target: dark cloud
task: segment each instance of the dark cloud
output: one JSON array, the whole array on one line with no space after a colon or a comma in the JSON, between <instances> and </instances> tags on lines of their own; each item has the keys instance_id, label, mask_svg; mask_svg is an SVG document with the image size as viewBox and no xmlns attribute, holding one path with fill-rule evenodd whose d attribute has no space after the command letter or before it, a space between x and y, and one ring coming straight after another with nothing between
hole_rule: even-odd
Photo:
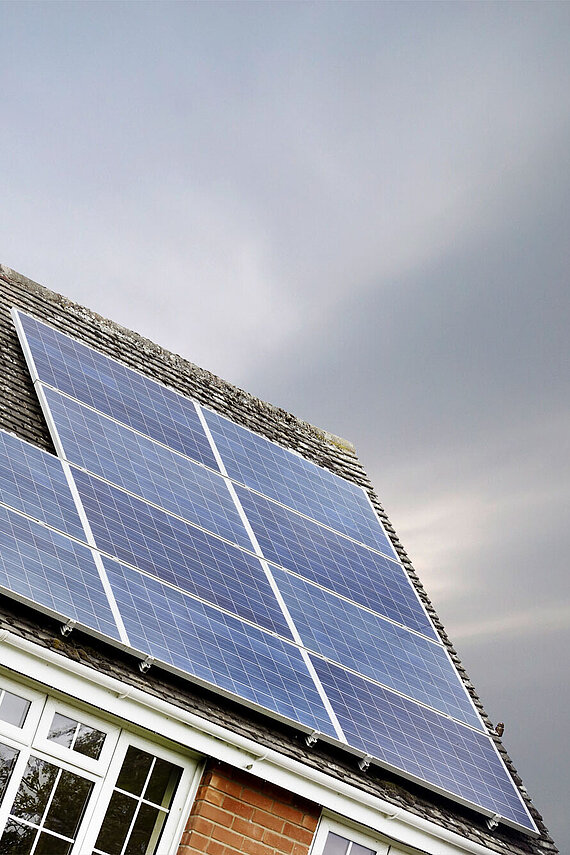
<instances>
[{"instance_id":1,"label":"dark cloud","mask_svg":"<svg viewBox=\"0 0 570 855\"><path fill-rule=\"evenodd\" d=\"M314 314L271 362L266 361L248 384L316 424L354 440L384 502L493 718L512 721L506 739L531 791L555 830L563 852L566 763L559 750L568 708L568 667L563 653L570 640L570 604L567 567L570 539L566 518L570 495L569 441L570 429L567 329L570 307L568 242L569 213L568 146L557 138L489 213L490 228L485 225L423 269L364 286L359 284L337 304Z\"/></svg>"}]
</instances>

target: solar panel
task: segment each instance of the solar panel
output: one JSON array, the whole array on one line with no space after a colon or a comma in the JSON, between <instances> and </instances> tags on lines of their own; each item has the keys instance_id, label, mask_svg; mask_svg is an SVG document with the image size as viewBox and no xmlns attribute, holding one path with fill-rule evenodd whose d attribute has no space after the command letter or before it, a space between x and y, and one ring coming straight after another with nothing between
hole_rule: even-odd
<instances>
[{"instance_id":1,"label":"solar panel","mask_svg":"<svg viewBox=\"0 0 570 855\"><path fill-rule=\"evenodd\" d=\"M261 493L346 535L369 545L394 558L395 552L364 490L356 485L261 436L203 407L204 415L230 477Z\"/></svg>"},{"instance_id":2,"label":"solar panel","mask_svg":"<svg viewBox=\"0 0 570 855\"><path fill-rule=\"evenodd\" d=\"M427 783L439 790L454 794L459 800L480 806L526 828L533 828L532 823L508 773L488 736L456 722L332 664L313 657L315 667L350 744L367 752L408 776Z\"/></svg>"},{"instance_id":3,"label":"solar panel","mask_svg":"<svg viewBox=\"0 0 570 855\"><path fill-rule=\"evenodd\" d=\"M60 438L66 459L145 499L206 529L251 550L252 544L223 477L187 458L44 386L44 393Z\"/></svg>"},{"instance_id":4,"label":"solar panel","mask_svg":"<svg viewBox=\"0 0 570 855\"><path fill-rule=\"evenodd\" d=\"M34 380L38 379L83 402L127 425L215 469L217 465L193 402L173 391L22 312L13 310L21 326L29 354L33 358Z\"/></svg>"},{"instance_id":5,"label":"solar panel","mask_svg":"<svg viewBox=\"0 0 570 855\"><path fill-rule=\"evenodd\" d=\"M84 539L84 532L60 462L55 457L4 431L0 431L0 502L5 504L76 538Z\"/></svg>"},{"instance_id":6,"label":"solar panel","mask_svg":"<svg viewBox=\"0 0 570 855\"><path fill-rule=\"evenodd\" d=\"M396 556L363 490L297 455L213 413L20 312L18 321L25 350L42 383L42 396L66 457L116 603L112 603L122 630L118 632L90 549L10 511L0 569L0 583L9 591L120 642L205 685L372 756L377 762L520 828L537 831L409 579ZM84 540L59 462L34 450L11 450L5 442L3 485L8 503ZM235 484L220 474L216 459Z\"/></svg>"},{"instance_id":7,"label":"solar panel","mask_svg":"<svg viewBox=\"0 0 570 855\"><path fill-rule=\"evenodd\" d=\"M118 641L120 637L90 549L15 512L0 506L0 584L5 590L56 613L66 619L71 619Z\"/></svg>"},{"instance_id":8,"label":"solar panel","mask_svg":"<svg viewBox=\"0 0 570 855\"><path fill-rule=\"evenodd\" d=\"M269 629L290 637L286 622L258 559L227 543L101 480L94 478L80 470L74 470L75 481L98 548L167 582Z\"/></svg>"},{"instance_id":9,"label":"solar panel","mask_svg":"<svg viewBox=\"0 0 570 855\"><path fill-rule=\"evenodd\" d=\"M481 721L443 646L411 631L391 623L385 619L286 572L273 568L273 574L305 647L328 658L477 728L484 729Z\"/></svg>"},{"instance_id":10,"label":"solar panel","mask_svg":"<svg viewBox=\"0 0 570 855\"><path fill-rule=\"evenodd\" d=\"M435 638L435 632L408 578L399 564L360 545L257 494L238 486L236 491L265 557L270 561L305 577L393 620Z\"/></svg>"},{"instance_id":11,"label":"solar panel","mask_svg":"<svg viewBox=\"0 0 570 855\"><path fill-rule=\"evenodd\" d=\"M319 732L335 737L334 729L305 664L296 647L192 598L138 572L105 559L105 567L132 645L139 650L196 677L200 680Z\"/></svg>"}]
</instances>

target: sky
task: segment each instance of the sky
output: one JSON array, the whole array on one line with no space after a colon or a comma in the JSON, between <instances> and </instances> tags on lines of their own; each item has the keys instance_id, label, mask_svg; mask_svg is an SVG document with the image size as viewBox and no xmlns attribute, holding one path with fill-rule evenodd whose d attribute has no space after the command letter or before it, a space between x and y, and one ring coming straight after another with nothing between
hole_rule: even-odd
<instances>
[{"instance_id":1,"label":"sky","mask_svg":"<svg viewBox=\"0 0 570 855\"><path fill-rule=\"evenodd\" d=\"M570 3L47 3L0 3L2 54L0 70L0 261L256 394L353 442L491 717L505 722L504 742L561 851L570 851L568 713L570 707L569 448L568 330L570 318Z\"/></svg>"}]
</instances>

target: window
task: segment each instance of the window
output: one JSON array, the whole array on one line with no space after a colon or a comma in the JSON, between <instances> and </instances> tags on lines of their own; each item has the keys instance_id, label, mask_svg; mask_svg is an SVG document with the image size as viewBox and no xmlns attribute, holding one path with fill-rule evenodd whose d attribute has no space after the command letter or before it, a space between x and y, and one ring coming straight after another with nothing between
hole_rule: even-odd
<instances>
[{"instance_id":1,"label":"window","mask_svg":"<svg viewBox=\"0 0 570 855\"><path fill-rule=\"evenodd\" d=\"M390 854L396 855L395 851L386 843L380 841L357 829L328 818L324 816L321 820L319 827L314 839L310 855L386 855Z\"/></svg>"},{"instance_id":2,"label":"window","mask_svg":"<svg viewBox=\"0 0 570 855\"><path fill-rule=\"evenodd\" d=\"M136 736L90 714L0 677L0 855L162 855L176 846L174 836L197 764L175 752Z\"/></svg>"},{"instance_id":3,"label":"window","mask_svg":"<svg viewBox=\"0 0 570 855\"><path fill-rule=\"evenodd\" d=\"M323 851L323 855L376 855L376 850L357 843L333 832L329 830Z\"/></svg>"}]
</instances>

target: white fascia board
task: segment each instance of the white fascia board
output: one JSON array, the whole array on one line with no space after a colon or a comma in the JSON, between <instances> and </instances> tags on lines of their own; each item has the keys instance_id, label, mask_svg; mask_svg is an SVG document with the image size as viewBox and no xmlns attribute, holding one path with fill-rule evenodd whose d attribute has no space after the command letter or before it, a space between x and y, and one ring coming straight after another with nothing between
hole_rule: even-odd
<instances>
[{"instance_id":1,"label":"white fascia board","mask_svg":"<svg viewBox=\"0 0 570 855\"><path fill-rule=\"evenodd\" d=\"M7 630L0 630L2 668L33 680L79 701L159 735L201 755L209 756L250 773L320 805L326 810L376 831L395 843L429 855L496 855L496 851L488 848L307 765L166 701L55 652Z\"/></svg>"}]
</instances>

